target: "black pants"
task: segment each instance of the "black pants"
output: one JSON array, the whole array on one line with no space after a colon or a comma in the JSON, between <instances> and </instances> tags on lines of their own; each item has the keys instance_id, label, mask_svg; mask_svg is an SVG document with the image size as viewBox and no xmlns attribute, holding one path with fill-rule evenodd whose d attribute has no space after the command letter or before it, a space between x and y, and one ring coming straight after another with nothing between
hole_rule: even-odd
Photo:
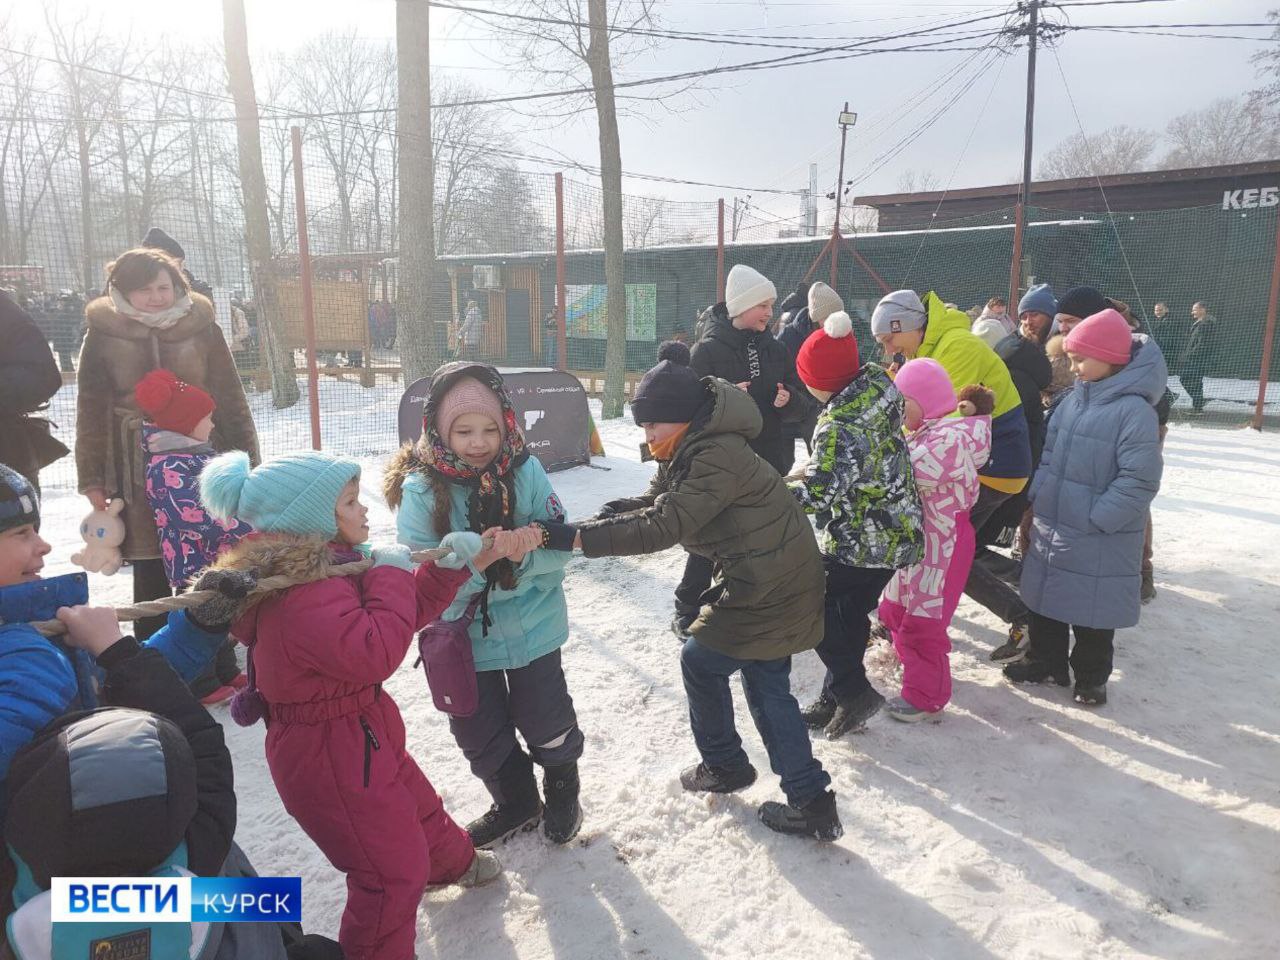
<instances>
[{"instance_id":1,"label":"black pants","mask_svg":"<svg viewBox=\"0 0 1280 960\"><path fill-rule=\"evenodd\" d=\"M881 594L895 571L887 569L852 567L829 557L823 557L826 577L824 636L816 651L827 669L822 689L840 701L847 701L865 692L870 686L863 663L870 632L869 614L877 607Z\"/></svg>"},{"instance_id":2,"label":"black pants","mask_svg":"<svg viewBox=\"0 0 1280 960\"><path fill-rule=\"evenodd\" d=\"M1007 623L1026 623L1029 611L1017 591L1006 583L988 566L981 562L973 562L965 587L965 594ZM981 484L979 495L970 512L970 519L975 531L981 529L988 519L1011 495Z\"/></svg>"},{"instance_id":3,"label":"black pants","mask_svg":"<svg viewBox=\"0 0 1280 960\"><path fill-rule=\"evenodd\" d=\"M1069 663L1077 684L1083 686L1098 686L1107 682L1112 671L1114 630L1070 625L1032 612L1030 620L1030 640L1029 659L1050 664L1060 676L1066 676ZM1074 633L1076 643L1069 656L1070 633Z\"/></svg>"},{"instance_id":4,"label":"black pants","mask_svg":"<svg viewBox=\"0 0 1280 960\"><path fill-rule=\"evenodd\" d=\"M1205 405L1205 401L1203 389L1203 375L1183 373L1178 378L1183 387L1190 396L1194 410L1201 411Z\"/></svg>"}]
</instances>

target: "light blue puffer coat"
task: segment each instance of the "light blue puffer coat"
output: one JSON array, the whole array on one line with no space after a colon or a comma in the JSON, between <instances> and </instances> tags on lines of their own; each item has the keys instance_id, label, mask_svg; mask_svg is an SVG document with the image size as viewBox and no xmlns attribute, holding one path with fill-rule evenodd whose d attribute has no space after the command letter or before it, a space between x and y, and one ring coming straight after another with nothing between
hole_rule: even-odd
<instances>
[{"instance_id":1,"label":"light blue puffer coat","mask_svg":"<svg viewBox=\"0 0 1280 960\"><path fill-rule=\"evenodd\" d=\"M1092 383L1077 383L1052 415L1042 458L1029 493L1034 516L1030 546L1022 564L1021 597L1035 613L1070 624L1096 628L1124 628L1138 623L1140 610L1140 571L1147 511L1160 486L1162 468L1155 405L1166 388L1167 369L1164 357L1152 338L1135 334L1131 363L1111 377Z\"/></svg>"}]
</instances>

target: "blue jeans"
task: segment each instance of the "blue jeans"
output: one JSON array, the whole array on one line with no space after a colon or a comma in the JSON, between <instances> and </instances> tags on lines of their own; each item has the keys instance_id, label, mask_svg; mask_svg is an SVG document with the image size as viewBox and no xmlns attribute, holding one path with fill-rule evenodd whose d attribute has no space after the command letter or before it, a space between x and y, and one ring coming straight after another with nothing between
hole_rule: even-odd
<instances>
[{"instance_id":1,"label":"blue jeans","mask_svg":"<svg viewBox=\"0 0 1280 960\"><path fill-rule=\"evenodd\" d=\"M790 688L791 657L769 660L745 660L727 656L691 639L684 644L681 655L681 666L689 707L692 732L703 761L712 767L740 768L749 762L735 727L729 678L739 671L752 718L765 745L773 769L791 806L804 806L823 792L832 781L819 762L813 757L808 732Z\"/></svg>"}]
</instances>

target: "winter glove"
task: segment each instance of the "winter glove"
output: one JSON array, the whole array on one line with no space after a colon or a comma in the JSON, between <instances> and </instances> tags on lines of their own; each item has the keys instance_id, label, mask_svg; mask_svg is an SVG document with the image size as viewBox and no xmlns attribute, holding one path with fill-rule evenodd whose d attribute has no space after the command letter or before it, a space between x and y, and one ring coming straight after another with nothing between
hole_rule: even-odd
<instances>
[{"instance_id":1,"label":"winter glove","mask_svg":"<svg viewBox=\"0 0 1280 960\"><path fill-rule=\"evenodd\" d=\"M440 547L450 550L450 554L436 561L436 566L444 569L459 570L468 565L483 549L483 541L479 534L472 532L453 532L445 536L440 543Z\"/></svg>"},{"instance_id":2,"label":"winter glove","mask_svg":"<svg viewBox=\"0 0 1280 960\"><path fill-rule=\"evenodd\" d=\"M605 519L617 516L619 511L610 503L605 503L599 510L596 515L596 519Z\"/></svg>"},{"instance_id":3,"label":"winter glove","mask_svg":"<svg viewBox=\"0 0 1280 960\"><path fill-rule=\"evenodd\" d=\"M546 537L542 547L546 549L560 551L572 551L574 542L577 532L577 527L571 524L547 520L539 520L534 525L544 528L546 532Z\"/></svg>"},{"instance_id":4,"label":"winter glove","mask_svg":"<svg viewBox=\"0 0 1280 960\"><path fill-rule=\"evenodd\" d=\"M373 560L373 569L382 566L391 566L410 572L414 571L415 565L411 557L411 548L398 544L392 546L375 548L370 552Z\"/></svg>"},{"instance_id":5,"label":"winter glove","mask_svg":"<svg viewBox=\"0 0 1280 960\"><path fill-rule=\"evenodd\" d=\"M225 569L215 569L204 572L192 585L191 591L214 591L218 595L187 610L188 618L194 625L208 633L223 633L227 631L244 605L244 601L257 585L257 572Z\"/></svg>"}]
</instances>

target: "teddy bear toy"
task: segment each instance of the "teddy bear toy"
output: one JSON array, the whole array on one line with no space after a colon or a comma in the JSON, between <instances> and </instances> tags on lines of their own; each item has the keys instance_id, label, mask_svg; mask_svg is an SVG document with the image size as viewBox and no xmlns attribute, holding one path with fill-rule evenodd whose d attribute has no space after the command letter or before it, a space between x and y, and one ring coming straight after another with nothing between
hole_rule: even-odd
<instances>
[{"instance_id":1,"label":"teddy bear toy","mask_svg":"<svg viewBox=\"0 0 1280 960\"><path fill-rule=\"evenodd\" d=\"M86 544L85 548L71 557L72 562L91 572L99 572L105 575L112 575L119 570L123 562L120 547L125 538L126 526L120 515L125 507L125 501L116 498L109 503L106 510L95 510L89 513L82 522L80 532Z\"/></svg>"}]
</instances>

